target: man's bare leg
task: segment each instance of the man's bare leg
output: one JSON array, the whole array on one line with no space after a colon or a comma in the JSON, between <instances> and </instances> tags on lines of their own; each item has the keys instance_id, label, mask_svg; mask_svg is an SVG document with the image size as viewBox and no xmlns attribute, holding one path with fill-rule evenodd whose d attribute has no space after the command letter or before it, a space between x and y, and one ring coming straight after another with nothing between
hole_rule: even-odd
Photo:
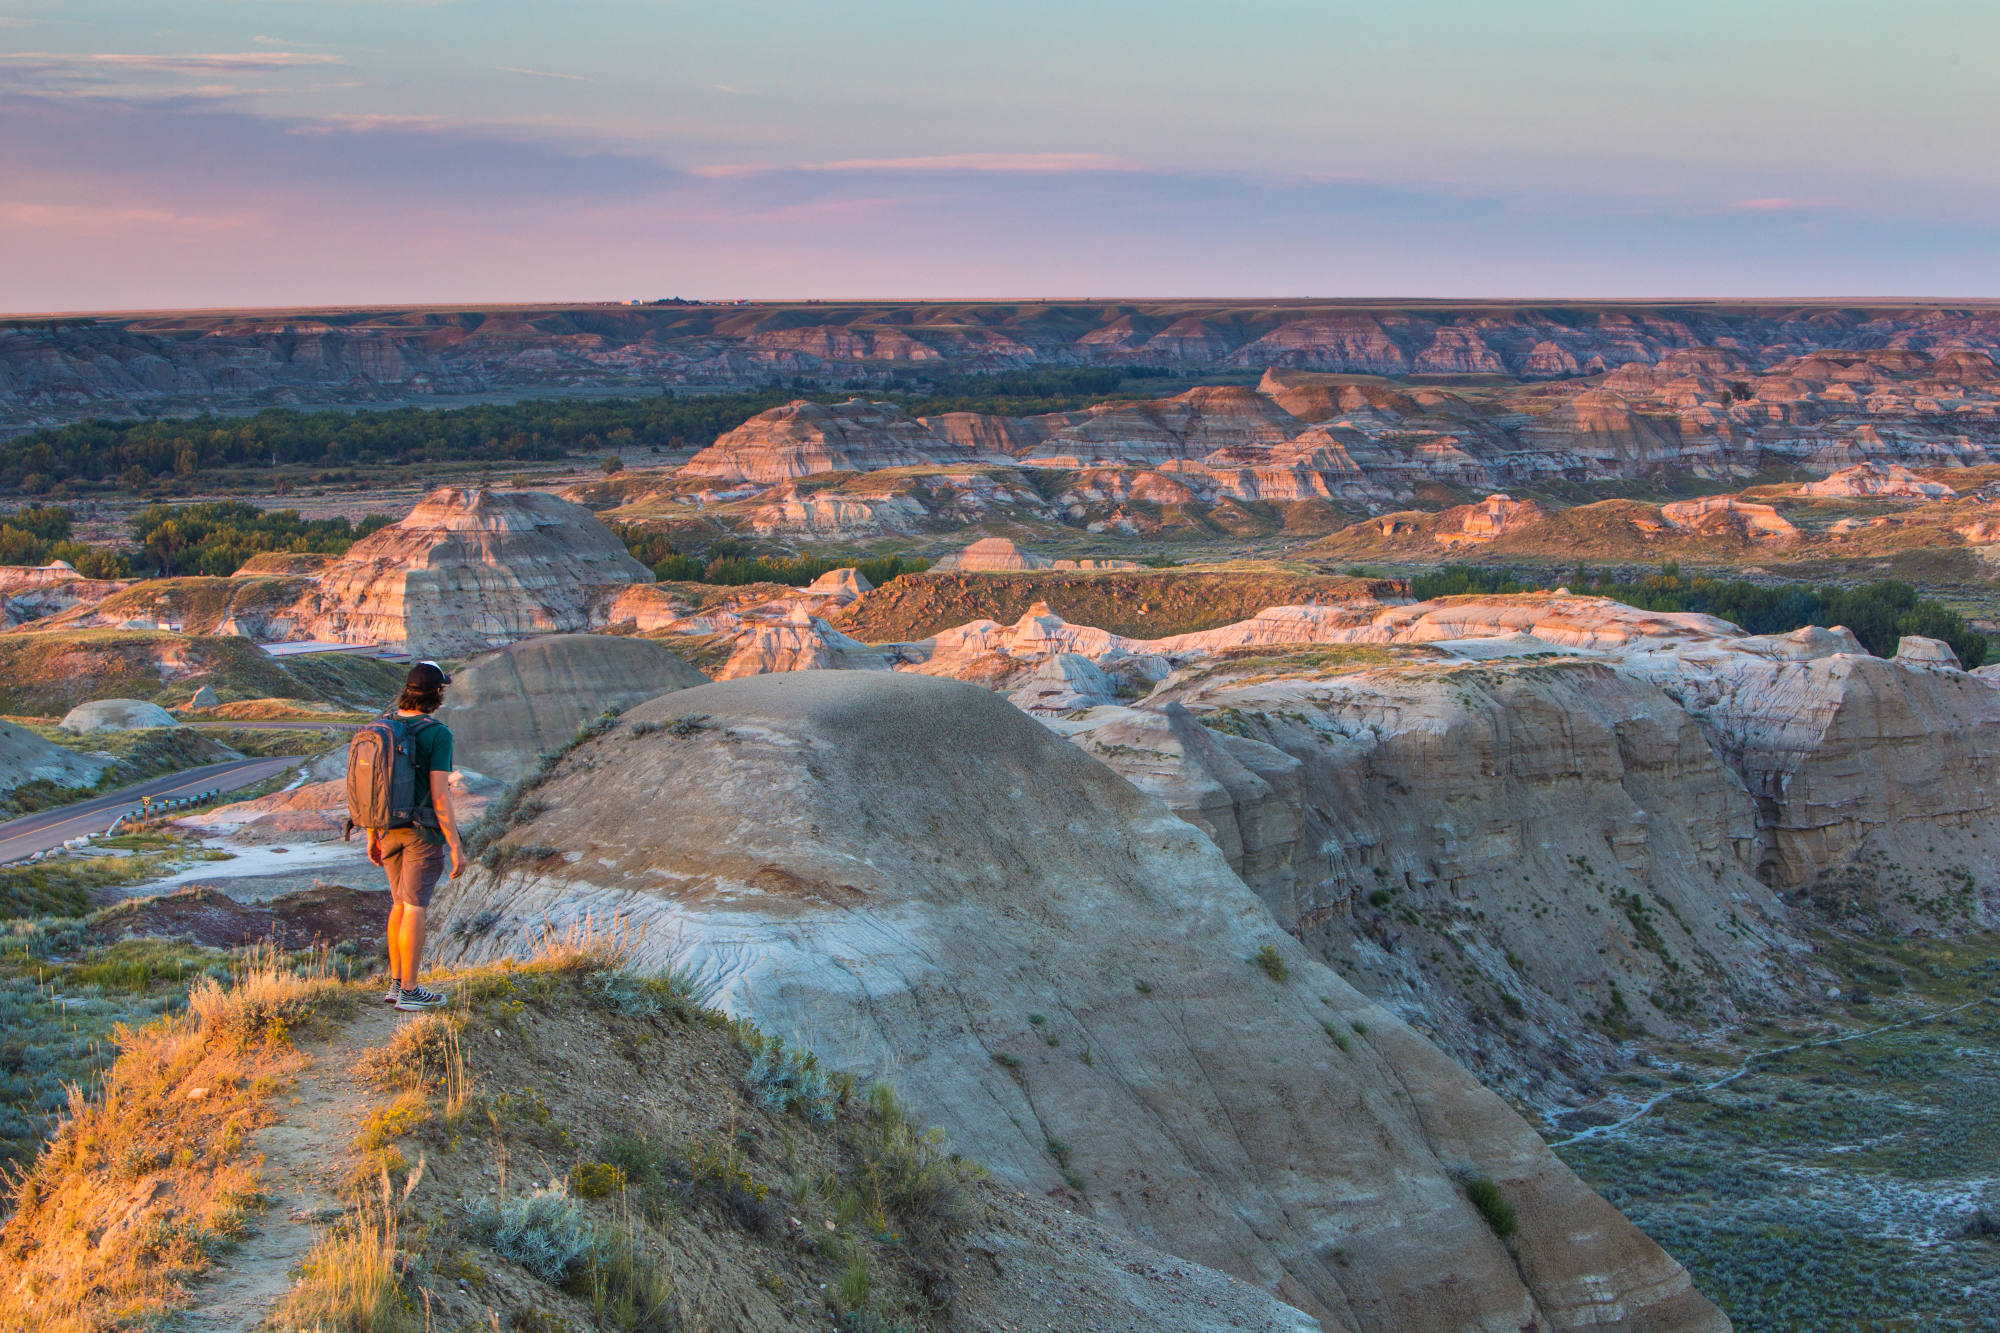
<instances>
[{"instance_id":1,"label":"man's bare leg","mask_svg":"<svg viewBox=\"0 0 2000 1333\"><path fill-rule=\"evenodd\" d=\"M404 970L403 965L401 930L404 904L397 902L392 904L387 923L387 950L389 971L393 985L399 988L403 985Z\"/></svg>"},{"instance_id":2,"label":"man's bare leg","mask_svg":"<svg viewBox=\"0 0 2000 1333\"><path fill-rule=\"evenodd\" d=\"M407 990L416 989L425 941L425 909L401 903L396 933L400 944L401 964L401 988Z\"/></svg>"}]
</instances>

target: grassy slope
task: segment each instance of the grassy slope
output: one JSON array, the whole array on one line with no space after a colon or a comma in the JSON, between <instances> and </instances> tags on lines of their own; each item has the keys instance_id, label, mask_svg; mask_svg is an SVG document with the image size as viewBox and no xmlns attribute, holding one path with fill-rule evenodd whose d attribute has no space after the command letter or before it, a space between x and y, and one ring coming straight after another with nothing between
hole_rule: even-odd
<instances>
[{"instance_id":1,"label":"grassy slope","mask_svg":"<svg viewBox=\"0 0 2000 1333\"><path fill-rule=\"evenodd\" d=\"M1673 1089L1676 1095L1627 1128L1570 1144L1551 1136L1563 1159L1688 1267L1700 1289L1723 1307L1743 1333L1812 1329L1986 1329L2000 1300L2000 1191L2000 1021L2000 939L1976 936L1953 942L1913 940L1882 944L1845 936L1826 939L1821 954L1843 977L1843 995L1818 1016L1799 1016L1701 1045L1648 1051L1641 1068L1621 1078L1610 1103L1568 1117L1567 1129L1615 1120L1626 1106ZM1746 1064L1746 1074L1709 1087Z\"/></svg>"},{"instance_id":2,"label":"grassy slope","mask_svg":"<svg viewBox=\"0 0 2000 1333\"><path fill-rule=\"evenodd\" d=\"M913 641L983 617L1011 625L1041 600L1066 619L1134 637L1151 638L1212 628L1250 618L1268 607L1306 602L1346 600L1370 592L1367 581L1337 576L1303 575L1272 571L1214 572L1165 570L1136 572L1066 573L1042 572L906 575L868 594L832 620L837 629L865 642Z\"/></svg>"},{"instance_id":3,"label":"grassy slope","mask_svg":"<svg viewBox=\"0 0 2000 1333\"><path fill-rule=\"evenodd\" d=\"M617 973L601 946L568 942L531 961L442 978L457 999L452 1010L398 1025L373 1005L370 987L342 983L310 960L269 958L233 989L198 981L191 1008L127 1034L101 1097L70 1097L67 1118L14 1192L15 1213L0 1230L0 1254L18 1278L0 1293L0 1326L28 1317L45 1330L95 1330L164 1312L244 1285L240 1267L273 1264L254 1214L309 1186L289 1176L283 1150L259 1172L255 1129L324 1104L301 1080L338 1083L344 1105L364 1111L337 1187L347 1204L310 1253L278 1257L280 1275L297 1266L303 1278L286 1299L291 1322L396 1333L503 1326L538 1330L715 1328L822 1329L845 1312L849 1327L888 1331L928 1326L953 1298L948 1241L998 1196L977 1169L948 1158L881 1090L863 1097L801 1058L777 1062L781 1047L693 1003L684 984ZM200 966L205 955L134 940L120 974ZM320 1143L355 1133L345 1114L307 1127ZM74 990L88 966L56 961L36 965ZM189 1287L214 1268L223 1278L198 1297ZM575 1253L558 1267L546 1261L566 1237ZM394 1031L376 1050L360 1033Z\"/></svg>"},{"instance_id":4,"label":"grassy slope","mask_svg":"<svg viewBox=\"0 0 2000 1333\"><path fill-rule=\"evenodd\" d=\"M247 639L137 630L89 629L64 631L23 631L0 635L0 713L56 717L82 701L126 696L167 705L182 705L200 686L209 685L223 698L298 698L374 707L400 684L402 670L390 663L338 654L316 655L280 663Z\"/></svg>"}]
</instances>

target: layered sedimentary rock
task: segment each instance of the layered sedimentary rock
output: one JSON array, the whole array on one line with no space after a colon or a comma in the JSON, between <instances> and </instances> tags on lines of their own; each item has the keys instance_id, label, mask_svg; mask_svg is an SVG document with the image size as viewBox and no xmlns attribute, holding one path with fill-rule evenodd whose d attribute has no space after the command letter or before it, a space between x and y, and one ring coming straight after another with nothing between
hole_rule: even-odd
<instances>
[{"instance_id":1,"label":"layered sedimentary rock","mask_svg":"<svg viewBox=\"0 0 2000 1333\"><path fill-rule=\"evenodd\" d=\"M1710 496L1702 499L1678 502L1661 506L1661 518L1674 528L1706 534L1726 534L1755 542L1785 544L1798 539L1798 530L1768 505L1745 501L1729 496Z\"/></svg>"},{"instance_id":2,"label":"layered sedimentary rock","mask_svg":"<svg viewBox=\"0 0 2000 1333\"><path fill-rule=\"evenodd\" d=\"M730 657L715 674L716 680L728 680L776 672L835 670L884 670L889 666L883 655L833 628L825 619L813 615L803 607L794 608L784 621L754 621L746 623Z\"/></svg>"},{"instance_id":3,"label":"layered sedimentary rock","mask_svg":"<svg viewBox=\"0 0 2000 1333\"><path fill-rule=\"evenodd\" d=\"M480 656L454 672L446 703L436 715L453 730L456 764L507 784L525 777L542 754L553 753L574 738L579 729L608 709L622 710L669 691L706 683L707 677L657 643L643 639L593 635L567 634L539 637Z\"/></svg>"},{"instance_id":4,"label":"layered sedimentary rock","mask_svg":"<svg viewBox=\"0 0 2000 1333\"><path fill-rule=\"evenodd\" d=\"M816 578L803 592L808 596L824 596L841 605L854 601L864 594L873 590L874 585L855 568L839 568L830 570Z\"/></svg>"},{"instance_id":5,"label":"layered sedimentary rock","mask_svg":"<svg viewBox=\"0 0 2000 1333\"><path fill-rule=\"evenodd\" d=\"M1166 682L1138 708L1100 709L1067 725L1075 739L1209 832L1283 924L1354 983L1416 1024L1487 1079L1532 1103L1561 1104L1617 1058L1616 1039L1628 1029L1683 1033L1785 1000L1804 949L1775 895L1754 877L1759 831L1754 802L1690 716L1652 684L1605 662L1535 660L1406 664L1325 674L1281 665L1232 670L1226 661ZM1225 732L1205 737L1197 715Z\"/></svg>"},{"instance_id":6,"label":"layered sedimentary rock","mask_svg":"<svg viewBox=\"0 0 2000 1333\"><path fill-rule=\"evenodd\" d=\"M0 566L0 624L16 624L58 614L76 606L96 603L129 586L127 581L86 579L66 561L58 560L46 566Z\"/></svg>"},{"instance_id":7,"label":"layered sedimentary rock","mask_svg":"<svg viewBox=\"0 0 2000 1333\"><path fill-rule=\"evenodd\" d=\"M1335 1329L1583 1327L1665 1330L1726 1328L1676 1265L1579 1182L1502 1103L1390 1014L1364 1000L1284 933L1201 832L997 698L965 685L882 674L819 673L728 682L662 697L627 714L628 725L687 720L650 733L623 726L577 749L535 793L540 812L503 842L563 853L461 882L443 899L444 926L488 913L489 930L446 948L480 955L523 946L543 924L614 912L649 928L640 949L710 978L720 1004L774 1032L808 1036L835 1065L869 1073L889 1066L918 1117L945 1126L955 1146L1023 1187L1051 1192L1157 1246L1260 1284ZM1466 1200L1455 1172L1489 1175L1522 1215L1513 1243L1504 1246Z\"/></svg>"},{"instance_id":8,"label":"layered sedimentary rock","mask_svg":"<svg viewBox=\"0 0 2000 1333\"><path fill-rule=\"evenodd\" d=\"M1746 649L1769 644L1767 651L1691 651L1677 655L1671 673L1656 672L1743 780L1758 807L1760 838L1755 867L1764 882L1824 899L1838 911L1897 922L1990 927L2000 920L2000 903L1989 887L2000 878L2000 837L1995 823L2000 761L2000 690L1923 645L1893 660L1871 657L1845 636L1800 631L1799 635L1744 641Z\"/></svg>"},{"instance_id":9,"label":"layered sedimentary rock","mask_svg":"<svg viewBox=\"0 0 2000 1333\"><path fill-rule=\"evenodd\" d=\"M651 572L632 558L614 535L585 509L541 492L498 493L485 490L443 488L431 493L402 521L362 539L328 569L292 612L298 638L401 645L418 654L464 654L539 634L587 629L592 598L602 590L652 580Z\"/></svg>"},{"instance_id":10,"label":"layered sedimentary rock","mask_svg":"<svg viewBox=\"0 0 2000 1333\"><path fill-rule=\"evenodd\" d=\"M1022 550L1012 541L1005 538L990 537L976 540L960 551L949 554L934 562L932 569L936 572L993 572L1052 568L1052 561Z\"/></svg>"},{"instance_id":11,"label":"layered sedimentary rock","mask_svg":"<svg viewBox=\"0 0 2000 1333\"><path fill-rule=\"evenodd\" d=\"M685 476L769 483L826 472L863 471L930 464L961 464L985 460L987 455L933 434L923 423L892 405L856 398L840 405L824 405L802 400L762 413L722 436L688 462L681 471Z\"/></svg>"}]
</instances>

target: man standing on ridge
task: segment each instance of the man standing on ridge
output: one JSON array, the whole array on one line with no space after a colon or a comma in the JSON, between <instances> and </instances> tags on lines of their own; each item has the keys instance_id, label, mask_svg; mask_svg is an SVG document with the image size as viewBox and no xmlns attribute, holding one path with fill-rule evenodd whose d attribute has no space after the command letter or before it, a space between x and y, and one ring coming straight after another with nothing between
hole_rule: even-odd
<instances>
[{"instance_id":1,"label":"man standing on ridge","mask_svg":"<svg viewBox=\"0 0 2000 1333\"><path fill-rule=\"evenodd\" d=\"M366 828L368 860L384 869L393 898L387 930L390 982L383 1001L407 1012L442 1006L445 997L418 984L425 939L425 915L449 853L452 879L459 878L466 866L448 783L453 764L453 742L450 730L431 715L442 703L450 678L435 661L420 661L411 668L393 711L358 731L349 751L348 789L350 822Z\"/></svg>"}]
</instances>

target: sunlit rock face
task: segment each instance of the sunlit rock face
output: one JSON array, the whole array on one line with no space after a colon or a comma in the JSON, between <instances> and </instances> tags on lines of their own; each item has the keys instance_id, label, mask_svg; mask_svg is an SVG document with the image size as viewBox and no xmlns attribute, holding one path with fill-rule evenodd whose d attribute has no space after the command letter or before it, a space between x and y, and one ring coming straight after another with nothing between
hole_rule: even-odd
<instances>
[{"instance_id":1,"label":"sunlit rock face","mask_svg":"<svg viewBox=\"0 0 2000 1333\"><path fill-rule=\"evenodd\" d=\"M294 613L295 638L399 645L416 654L464 655L538 634L586 629L592 595L606 588L652 581L650 571L633 559L612 532L582 507L540 492L505 493L443 487L427 496L405 519L356 543L341 559L329 565Z\"/></svg>"},{"instance_id":2,"label":"sunlit rock face","mask_svg":"<svg viewBox=\"0 0 2000 1333\"><path fill-rule=\"evenodd\" d=\"M772 483L825 472L870 471L893 467L975 462L984 452L934 434L924 423L889 404L856 399L834 406L800 400L759 414L700 451L682 470L684 475L722 480Z\"/></svg>"}]
</instances>

